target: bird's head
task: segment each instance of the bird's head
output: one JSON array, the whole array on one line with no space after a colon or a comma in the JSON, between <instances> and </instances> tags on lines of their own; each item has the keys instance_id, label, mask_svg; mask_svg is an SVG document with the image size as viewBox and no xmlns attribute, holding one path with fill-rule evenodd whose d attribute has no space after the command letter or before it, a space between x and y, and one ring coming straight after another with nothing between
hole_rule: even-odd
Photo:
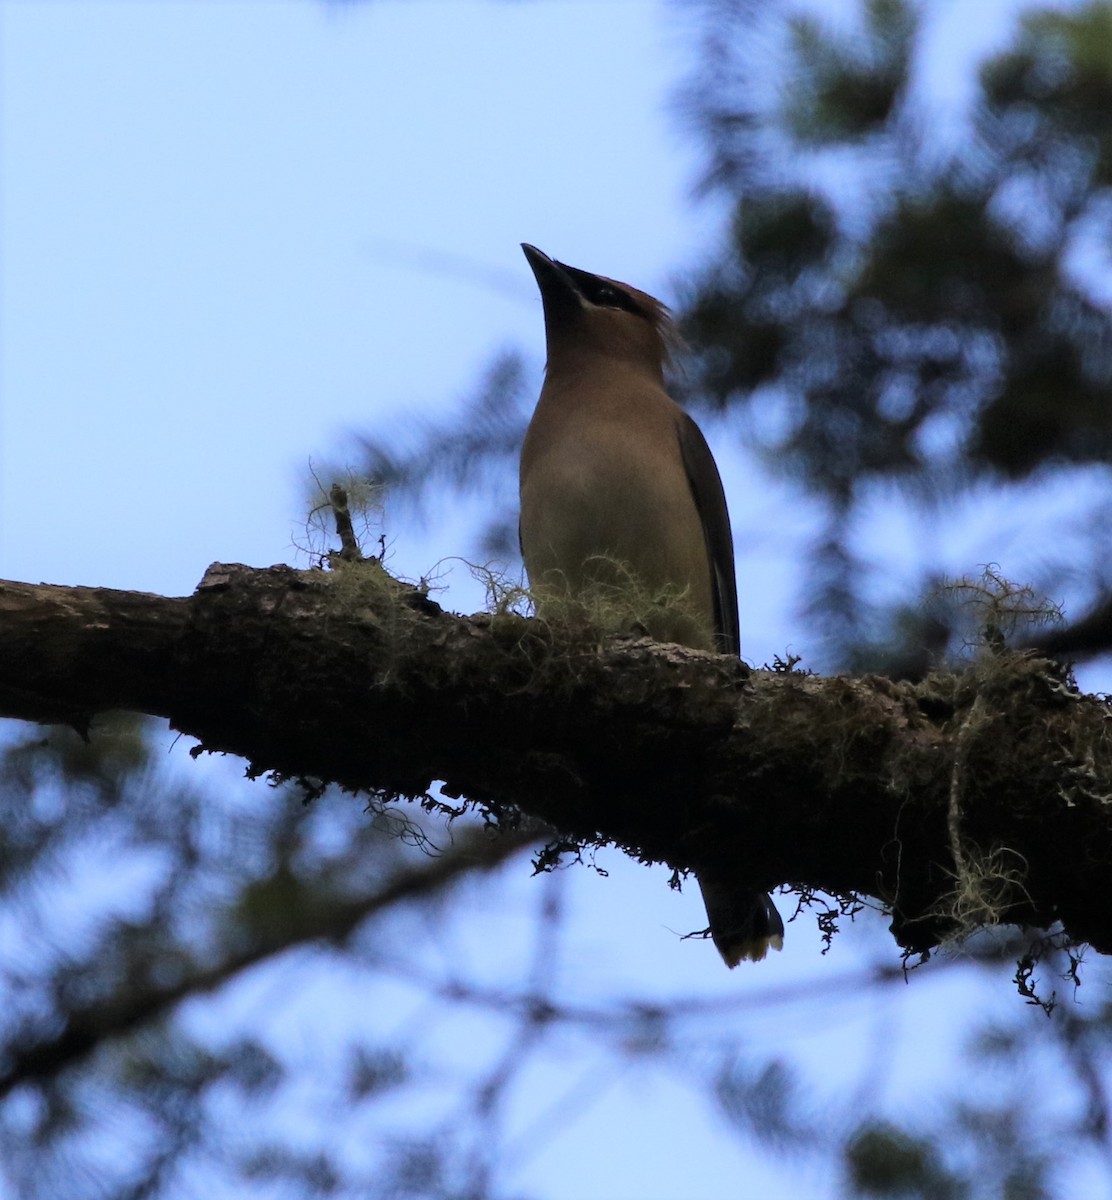
<instances>
[{"instance_id":1,"label":"bird's head","mask_svg":"<svg viewBox=\"0 0 1112 1200\"><path fill-rule=\"evenodd\" d=\"M521 245L537 281L544 306L549 366L572 355L585 353L602 355L642 366L659 373L667 362L675 337L668 309L659 300L629 285L561 263L528 244Z\"/></svg>"}]
</instances>

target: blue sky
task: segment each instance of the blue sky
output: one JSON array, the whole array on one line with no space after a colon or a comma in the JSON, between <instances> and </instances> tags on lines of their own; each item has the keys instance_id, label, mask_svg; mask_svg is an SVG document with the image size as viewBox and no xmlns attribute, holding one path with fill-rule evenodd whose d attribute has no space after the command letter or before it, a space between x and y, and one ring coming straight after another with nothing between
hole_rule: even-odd
<instances>
[{"instance_id":1,"label":"blue sky","mask_svg":"<svg viewBox=\"0 0 1112 1200\"><path fill-rule=\"evenodd\" d=\"M658 4L591 0L527 3L377 3L332 8L309 0L166 3L7 0L2 7L3 166L1 234L0 576L187 595L212 560L304 565L304 481L310 461L341 457L350 431L402 429L466 396L494 351L521 345L542 364L541 308L518 244L525 239L568 261L670 298L671 272L713 247L716 213L689 200L696 159L667 102L686 62L684 22ZM525 1156L512 1181L533 1196L702 1197L833 1195L833 1181L769 1161L730 1132L704 1096L647 1063L614 1063L578 1042L565 1061L548 1061L521 1098L521 1121L596 1069L605 1083L551 1141ZM580 870L568 882L574 936L562 971L570 993L741 993L794 981L820 995L826 980L892 951L877 921L840 939L826 959L805 922L790 926L786 953L749 972L724 973L710 949L674 936L702 924L697 897L611 854L608 880ZM883 1094L898 1099L926 1077L952 1076L962 1014L1016 1005L1007 988L960 969L867 999L832 1003L818 1030L790 1006L730 1018L739 1047L798 1057L838 1098L872 1069L877 1045L886 1045ZM814 526L814 512L711 429L738 531L745 652L753 659L812 648L792 616L797 554ZM528 941L520 915L541 901L522 863L497 885L505 901L454 917L440 938L482 961L485 948ZM455 505L424 523L386 507L394 570L419 577L445 556L467 554L468 516ZM889 575L910 542L899 512L881 505L873 534L878 572ZM954 570L970 569L985 556L960 512L952 518ZM483 601L465 569L452 572L442 603L469 612ZM279 1024L305 1038L312 1005L292 999ZM457 1048L480 1036L452 1020L444 1038ZM350 982L336 976L315 985L347 998ZM182 746L173 763L194 770Z\"/></svg>"},{"instance_id":2,"label":"blue sky","mask_svg":"<svg viewBox=\"0 0 1112 1200\"><path fill-rule=\"evenodd\" d=\"M8 572L127 586L190 588L211 557L284 558L301 514L298 484L311 455L335 448L343 432L442 407L468 390L492 351L506 342L542 349L539 305L517 243L525 239L656 288L698 238L683 197L688 180L661 113L669 56L658 12L645 4L383 4L331 9L312 3L18 3L4 9L4 559ZM459 256L504 279L505 291L409 265L406 250ZM105 548L126 538L134 550L110 562ZM33 528L23 519L28 494L36 496ZM43 527L63 532L47 550Z\"/></svg>"}]
</instances>

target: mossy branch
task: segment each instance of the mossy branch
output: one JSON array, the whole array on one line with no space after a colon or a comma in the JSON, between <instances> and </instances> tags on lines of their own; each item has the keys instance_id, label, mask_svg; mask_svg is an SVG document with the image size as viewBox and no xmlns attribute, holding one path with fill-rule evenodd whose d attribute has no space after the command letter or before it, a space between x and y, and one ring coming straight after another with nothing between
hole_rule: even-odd
<instances>
[{"instance_id":1,"label":"mossy branch","mask_svg":"<svg viewBox=\"0 0 1112 1200\"><path fill-rule=\"evenodd\" d=\"M730 871L755 888L780 885L873 897L889 907L900 945L923 952L964 927L970 908L960 899L976 864L996 864L1008 885L989 905L996 919L1045 927L1060 919L1071 939L1112 950L1112 906L1106 884L1112 859L1112 729L1104 700L1078 695L1054 663L1004 652L917 684L752 670L733 658L499 612L460 617L443 612L423 590L393 580L375 560L324 571L213 565L193 597L176 599L99 589L0 584L0 714L86 726L97 712L120 707L162 716L210 750L240 755L253 776L268 771L326 781L392 798L424 797L435 780L509 824L524 812L547 822L573 845L615 844L641 860Z\"/></svg>"}]
</instances>

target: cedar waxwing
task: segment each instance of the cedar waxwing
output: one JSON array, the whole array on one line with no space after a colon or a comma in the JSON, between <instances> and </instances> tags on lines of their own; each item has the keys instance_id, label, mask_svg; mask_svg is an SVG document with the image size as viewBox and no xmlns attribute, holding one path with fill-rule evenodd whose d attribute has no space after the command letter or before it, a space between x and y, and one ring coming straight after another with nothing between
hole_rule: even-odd
<instances>
[{"instance_id":1,"label":"cedar waxwing","mask_svg":"<svg viewBox=\"0 0 1112 1200\"><path fill-rule=\"evenodd\" d=\"M725 495L712 454L695 421L666 394L663 375L672 327L667 309L654 298L628 285L567 266L527 244L522 247L536 278L543 301L547 343L546 378L523 444L520 468L520 544L530 584L542 616L547 596L582 594L594 586L635 589L639 594L637 620L657 639L738 655L739 633L733 546ZM762 960L769 948L782 949L783 923L770 898L716 872L712 881L704 872L699 879L714 943L730 968L743 959ZM646 620L644 598L662 598Z\"/></svg>"}]
</instances>

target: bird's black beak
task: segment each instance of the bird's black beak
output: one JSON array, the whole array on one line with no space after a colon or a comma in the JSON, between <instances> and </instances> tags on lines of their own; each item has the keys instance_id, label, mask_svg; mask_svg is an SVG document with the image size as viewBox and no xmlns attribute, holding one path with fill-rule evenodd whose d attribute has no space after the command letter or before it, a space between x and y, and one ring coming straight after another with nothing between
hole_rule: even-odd
<instances>
[{"instance_id":1,"label":"bird's black beak","mask_svg":"<svg viewBox=\"0 0 1112 1200\"><path fill-rule=\"evenodd\" d=\"M522 248L536 279L542 298L546 313L555 314L579 309L581 301L579 288L570 272L557 262L532 245L523 242Z\"/></svg>"}]
</instances>

